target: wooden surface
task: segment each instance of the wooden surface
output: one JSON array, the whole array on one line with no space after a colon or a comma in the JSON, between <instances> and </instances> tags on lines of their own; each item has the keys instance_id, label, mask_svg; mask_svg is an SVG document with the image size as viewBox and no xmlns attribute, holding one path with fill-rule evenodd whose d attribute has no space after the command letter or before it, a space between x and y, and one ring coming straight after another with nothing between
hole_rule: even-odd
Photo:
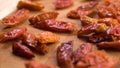
<instances>
[{"instance_id":1,"label":"wooden surface","mask_svg":"<svg viewBox=\"0 0 120 68\"><path fill-rule=\"evenodd\" d=\"M35 58L31 59L42 63L49 64L57 65L56 60L56 50L59 45L63 42L66 42L72 40L74 41L74 49L76 49L79 45L83 43L84 41L81 40L77 38L76 34L72 33L74 34L57 33L56 33L60 38L60 42L53 44L49 46L49 53L45 55L43 55L35 54ZM5 43L0 43L0 68L25 68L24 64L26 61L30 61L31 60L27 60L20 57L16 56L12 54L12 42L7 42ZM56 10L58 13L59 11L59 15L57 19L59 20L71 22L75 23L78 27L76 28L79 29L80 25L80 21L78 20L68 19L66 16L66 15L70 10L75 9L79 6L83 4L84 3L80 0L73 0L75 1L73 6L70 7L65 9L60 10ZM7 3L6 0L0 0L0 19L7 15L15 10L16 10L16 5L18 0L7 0ZM13 28L3 30L5 29L2 28L6 27L0 23L0 33L7 31L10 31L8 30L13 29L23 26L27 27L28 31L28 32L36 34L42 32L43 32L43 30L37 29L31 26L30 26L28 21L25 21L25 22ZM55 6L54 8L53 1L55 0L40 0L44 5L45 3L45 9L41 10L43 11L36 12L32 12L31 15L36 14L47 11L51 11L55 10ZM119 58L120 56L119 52L107 51L111 56L115 56ZM120 68L119 65L118 68Z\"/></svg>"},{"instance_id":2,"label":"wooden surface","mask_svg":"<svg viewBox=\"0 0 120 68\"><path fill-rule=\"evenodd\" d=\"M16 5L19 0L0 0L0 19L12 12L16 9Z\"/></svg>"}]
</instances>

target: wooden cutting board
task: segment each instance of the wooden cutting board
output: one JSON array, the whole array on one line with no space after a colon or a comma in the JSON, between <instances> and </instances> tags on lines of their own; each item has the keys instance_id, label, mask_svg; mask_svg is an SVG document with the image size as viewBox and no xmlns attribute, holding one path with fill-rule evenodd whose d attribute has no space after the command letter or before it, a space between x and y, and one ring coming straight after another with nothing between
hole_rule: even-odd
<instances>
[{"instance_id":1,"label":"wooden cutting board","mask_svg":"<svg viewBox=\"0 0 120 68\"><path fill-rule=\"evenodd\" d=\"M57 65L56 60L56 50L59 45L63 42L66 42L72 40L74 41L74 49L75 49L81 44L85 42L77 38L76 34L75 33L71 34L59 33L55 33L60 37L60 41L59 42L48 46L49 48L49 53L45 55L43 55L35 54L35 58L31 59L37 61L41 63L56 65ZM24 64L26 61L30 61L31 60L24 59L20 57L16 56L12 54L12 42L7 42L5 43L0 43L0 68L25 68ZM78 30L80 26L80 21L78 20L72 19L68 19L66 16L66 15L70 10L75 9L79 6L85 3L81 1L83 0L73 0L75 1L73 6L71 6L71 7L59 10L56 10L53 4L54 2L54 0L40 0L40 2L42 2L45 6L45 8L41 11L35 12L31 12L31 16L35 14L36 14L48 11L54 11L54 10L60 13L59 14L59 15L57 19L59 20L71 22L76 24ZM16 5L18 1L19 0L0 0L0 19L4 17L12 12L16 10ZM0 33L8 31L11 29L13 29L23 26L27 27L28 31L28 32L36 34L44 31L45 30L41 30L33 27L29 25L29 23L27 19L25 22L15 27L8 29L3 29L5 26L0 23ZM119 52L111 51L107 51L111 56L115 56L119 58L120 56ZM94 48L96 49L95 45ZM120 66L117 67L120 68Z\"/></svg>"}]
</instances>

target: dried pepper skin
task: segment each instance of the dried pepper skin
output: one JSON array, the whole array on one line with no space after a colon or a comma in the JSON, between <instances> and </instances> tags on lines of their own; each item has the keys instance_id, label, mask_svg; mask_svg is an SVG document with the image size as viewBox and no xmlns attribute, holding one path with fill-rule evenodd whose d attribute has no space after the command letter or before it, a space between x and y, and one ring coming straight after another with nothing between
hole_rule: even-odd
<instances>
[{"instance_id":1,"label":"dried pepper skin","mask_svg":"<svg viewBox=\"0 0 120 68\"><path fill-rule=\"evenodd\" d=\"M56 8L59 9L61 9L69 7L73 5L73 0L55 0L55 4L54 2Z\"/></svg>"},{"instance_id":2,"label":"dried pepper skin","mask_svg":"<svg viewBox=\"0 0 120 68\"><path fill-rule=\"evenodd\" d=\"M91 42L95 43L103 41L108 41L112 40L112 36L105 31L108 31L109 27L104 23L91 23L93 24L89 24L85 26L82 26L78 32L77 36L80 38L81 37L87 37L87 39L90 43Z\"/></svg>"},{"instance_id":3,"label":"dried pepper skin","mask_svg":"<svg viewBox=\"0 0 120 68\"><path fill-rule=\"evenodd\" d=\"M41 3L35 2L33 2L29 0L20 0L17 5L17 8L20 9L24 8L30 10L35 11L39 11L43 9L44 7L45 6Z\"/></svg>"},{"instance_id":4,"label":"dried pepper skin","mask_svg":"<svg viewBox=\"0 0 120 68\"><path fill-rule=\"evenodd\" d=\"M27 33L27 32L23 34L21 39L23 44L25 44L30 47L34 47L33 48L37 46L38 41L34 34L30 33Z\"/></svg>"},{"instance_id":5,"label":"dried pepper skin","mask_svg":"<svg viewBox=\"0 0 120 68\"><path fill-rule=\"evenodd\" d=\"M70 41L66 43L62 43L61 46L58 47L57 52L57 59L58 65L62 68L74 68L72 60L72 53L73 49L72 51L73 46L72 41Z\"/></svg>"},{"instance_id":6,"label":"dried pepper skin","mask_svg":"<svg viewBox=\"0 0 120 68\"><path fill-rule=\"evenodd\" d=\"M12 47L13 53L14 54L22 57L28 59L33 59L31 58L35 57L32 51L26 46L18 42L14 42Z\"/></svg>"},{"instance_id":7,"label":"dried pepper skin","mask_svg":"<svg viewBox=\"0 0 120 68\"><path fill-rule=\"evenodd\" d=\"M80 20L82 16L90 16L94 15L94 10L90 10L86 11L82 10L78 10L78 13Z\"/></svg>"},{"instance_id":8,"label":"dried pepper skin","mask_svg":"<svg viewBox=\"0 0 120 68\"><path fill-rule=\"evenodd\" d=\"M116 2L115 3L119 1L117 0L105 0L103 4L103 5L108 6L113 5L111 4L115 4L112 2Z\"/></svg>"},{"instance_id":9,"label":"dried pepper skin","mask_svg":"<svg viewBox=\"0 0 120 68\"><path fill-rule=\"evenodd\" d=\"M38 22L41 22L42 20L42 22L48 19L56 19L58 15L58 12L52 11L50 12L45 12L37 15L29 18L29 21L31 25L33 25Z\"/></svg>"},{"instance_id":10,"label":"dried pepper skin","mask_svg":"<svg viewBox=\"0 0 120 68\"><path fill-rule=\"evenodd\" d=\"M97 46L101 49L107 49L118 50L119 52L120 48L120 41L112 41L110 42L102 42L98 43L98 45Z\"/></svg>"},{"instance_id":11,"label":"dried pepper skin","mask_svg":"<svg viewBox=\"0 0 120 68\"><path fill-rule=\"evenodd\" d=\"M48 53L49 51L49 49L47 45L45 44L38 43L38 45L33 49L38 53L44 55Z\"/></svg>"},{"instance_id":12,"label":"dried pepper skin","mask_svg":"<svg viewBox=\"0 0 120 68\"><path fill-rule=\"evenodd\" d=\"M12 14L7 16L2 19L1 23L7 26L8 27L12 27L17 25L21 23L26 20L29 16L29 10L25 9L21 9L19 10L18 10Z\"/></svg>"},{"instance_id":13,"label":"dried pepper skin","mask_svg":"<svg viewBox=\"0 0 120 68\"><path fill-rule=\"evenodd\" d=\"M105 51L94 51L96 52L92 52L90 53L84 57L77 63L75 68L105 68L103 67L108 68L114 68L117 64L118 61L116 60L118 59L112 58L111 59Z\"/></svg>"},{"instance_id":14,"label":"dried pepper skin","mask_svg":"<svg viewBox=\"0 0 120 68\"><path fill-rule=\"evenodd\" d=\"M62 68L101 68L105 67L108 68L112 68L116 67L117 63L118 65L118 60L117 58L113 58L108 55L105 51L101 50L93 51L92 44L88 43L81 44L79 48L73 52L72 48L73 50L73 48L71 44L71 40L70 42L60 44L62 45L58 47L57 52L57 59L58 65Z\"/></svg>"},{"instance_id":15,"label":"dried pepper skin","mask_svg":"<svg viewBox=\"0 0 120 68\"><path fill-rule=\"evenodd\" d=\"M78 19L82 17L80 16L90 16L95 13L94 12L93 10L86 11L82 10L70 10L72 11L68 12L67 17L73 19Z\"/></svg>"},{"instance_id":16,"label":"dried pepper skin","mask_svg":"<svg viewBox=\"0 0 120 68\"><path fill-rule=\"evenodd\" d=\"M91 52L92 52L92 44L88 43L83 43L85 44L81 44L79 48L73 53L73 59L74 63L76 63L84 57Z\"/></svg>"},{"instance_id":17,"label":"dried pepper skin","mask_svg":"<svg viewBox=\"0 0 120 68\"><path fill-rule=\"evenodd\" d=\"M116 18L118 21L119 23L120 21L120 16L117 16Z\"/></svg>"},{"instance_id":18,"label":"dried pepper skin","mask_svg":"<svg viewBox=\"0 0 120 68\"><path fill-rule=\"evenodd\" d=\"M120 23L119 15L120 17L119 10L120 12L119 3L120 1L118 0L106 0L104 1L102 7L101 5L97 7L98 11L98 13L99 17L104 18L113 18L119 21ZM114 2L114 3L113 4L113 2Z\"/></svg>"},{"instance_id":19,"label":"dried pepper skin","mask_svg":"<svg viewBox=\"0 0 120 68\"><path fill-rule=\"evenodd\" d=\"M30 18L29 20L31 25L32 25L37 28L48 30L58 32L68 33L74 31L75 25L71 23L62 21L57 21L55 20L58 14L59 13L52 11L54 12L46 12L38 15Z\"/></svg>"},{"instance_id":20,"label":"dried pepper skin","mask_svg":"<svg viewBox=\"0 0 120 68\"><path fill-rule=\"evenodd\" d=\"M37 53L44 55L47 53L48 53L49 49L47 45L45 44L47 43L44 44L40 42L39 41L38 39L34 34L25 32L26 33L22 33L24 34L17 40L22 44L20 45L23 45L27 47L33 51L35 51Z\"/></svg>"},{"instance_id":21,"label":"dried pepper skin","mask_svg":"<svg viewBox=\"0 0 120 68\"><path fill-rule=\"evenodd\" d=\"M79 36L77 37L82 37L83 35L83 37L90 34L94 32L96 32L96 28L98 27L98 24L90 24L88 25L80 28L80 29L77 34Z\"/></svg>"},{"instance_id":22,"label":"dried pepper skin","mask_svg":"<svg viewBox=\"0 0 120 68\"><path fill-rule=\"evenodd\" d=\"M79 7L75 10L70 10L72 11L68 12L67 17L70 18L74 19L78 19L82 16L90 16L94 14L95 13L93 9L95 8L98 3L97 1L91 1L91 2L85 5Z\"/></svg>"},{"instance_id":23,"label":"dried pepper skin","mask_svg":"<svg viewBox=\"0 0 120 68\"><path fill-rule=\"evenodd\" d=\"M91 1L87 4L83 5L77 8L79 9L76 10L86 10L84 11L90 10L94 8L98 5L99 2L97 1Z\"/></svg>"},{"instance_id":24,"label":"dried pepper skin","mask_svg":"<svg viewBox=\"0 0 120 68\"><path fill-rule=\"evenodd\" d=\"M34 34L30 33L27 33L27 32L23 34L21 39L20 39L22 42L24 44L34 51L40 54L46 55L44 54L48 53L49 49L46 44L47 43L42 43L40 42L38 36L37 38ZM46 38L44 41L48 41ZM41 37L40 37L40 38L44 39ZM42 34L42 36L43 36L43 35Z\"/></svg>"},{"instance_id":25,"label":"dried pepper skin","mask_svg":"<svg viewBox=\"0 0 120 68\"><path fill-rule=\"evenodd\" d=\"M88 25L92 23L96 23L97 24L102 23L107 24L105 25L112 27L110 26L114 26L119 25L119 21L117 19L111 18L93 18L86 16L81 16L81 18L80 19L83 26L86 25Z\"/></svg>"},{"instance_id":26,"label":"dried pepper skin","mask_svg":"<svg viewBox=\"0 0 120 68\"><path fill-rule=\"evenodd\" d=\"M119 25L119 23L117 19L111 18L100 18L102 19L98 19L98 23L104 23L108 26L114 26Z\"/></svg>"},{"instance_id":27,"label":"dried pepper skin","mask_svg":"<svg viewBox=\"0 0 120 68\"><path fill-rule=\"evenodd\" d=\"M120 37L120 25L118 25L116 26L111 27L107 30L107 34L117 37Z\"/></svg>"},{"instance_id":28,"label":"dried pepper skin","mask_svg":"<svg viewBox=\"0 0 120 68\"><path fill-rule=\"evenodd\" d=\"M38 22L32 26L34 26L34 27L42 29L47 30L58 32L63 33L68 33L73 32L75 28L75 24L69 23L71 22L58 21L57 21L53 19L48 19L50 20L46 20L43 22Z\"/></svg>"},{"instance_id":29,"label":"dried pepper skin","mask_svg":"<svg viewBox=\"0 0 120 68\"><path fill-rule=\"evenodd\" d=\"M98 15L102 18L115 18L116 16L115 12L117 11L113 8L106 6L101 6L99 7L98 8Z\"/></svg>"},{"instance_id":30,"label":"dried pepper skin","mask_svg":"<svg viewBox=\"0 0 120 68\"><path fill-rule=\"evenodd\" d=\"M26 68L60 68L58 66L48 65L39 63L35 61L30 61L25 63Z\"/></svg>"},{"instance_id":31,"label":"dried pepper skin","mask_svg":"<svg viewBox=\"0 0 120 68\"><path fill-rule=\"evenodd\" d=\"M88 38L88 41L93 43L97 43L105 41L112 41L113 39L111 38L113 37L105 33L97 33L95 34L94 34Z\"/></svg>"},{"instance_id":32,"label":"dried pepper skin","mask_svg":"<svg viewBox=\"0 0 120 68\"><path fill-rule=\"evenodd\" d=\"M82 16L81 15L80 20L83 26L86 25L88 25L92 23L98 23L98 19L93 18L86 16Z\"/></svg>"},{"instance_id":33,"label":"dried pepper skin","mask_svg":"<svg viewBox=\"0 0 120 68\"><path fill-rule=\"evenodd\" d=\"M51 32L47 31L45 32L39 33L37 36L38 41L41 43L46 43L44 44L51 43L55 43L59 41L59 37L55 34Z\"/></svg>"},{"instance_id":34,"label":"dried pepper skin","mask_svg":"<svg viewBox=\"0 0 120 68\"><path fill-rule=\"evenodd\" d=\"M93 16L91 15L95 14L95 7L100 3L97 1L92 1L87 4L79 7L78 6L77 12L78 10L78 15L80 16L80 20L82 16Z\"/></svg>"},{"instance_id":35,"label":"dried pepper skin","mask_svg":"<svg viewBox=\"0 0 120 68\"><path fill-rule=\"evenodd\" d=\"M20 28L14 29L10 31L4 33L0 35L0 42L4 42L14 40L20 37L21 36L23 36L21 35L27 31L26 27L22 27Z\"/></svg>"},{"instance_id":36,"label":"dried pepper skin","mask_svg":"<svg viewBox=\"0 0 120 68\"><path fill-rule=\"evenodd\" d=\"M72 10L68 12L67 15L68 18L77 19L79 19L80 18L78 14L77 10Z\"/></svg>"}]
</instances>

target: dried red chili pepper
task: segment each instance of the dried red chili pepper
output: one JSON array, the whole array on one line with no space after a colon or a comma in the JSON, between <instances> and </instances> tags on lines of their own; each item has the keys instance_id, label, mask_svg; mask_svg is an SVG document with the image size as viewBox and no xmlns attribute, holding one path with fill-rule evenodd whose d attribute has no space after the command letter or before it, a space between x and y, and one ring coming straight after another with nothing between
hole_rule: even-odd
<instances>
[{"instance_id":1,"label":"dried red chili pepper","mask_svg":"<svg viewBox=\"0 0 120 68\"><path fill-rule=\"evenodd\" d=\"M55 43L59 41L59 37L55 34L51 32L46 31L46 32L39 33L37 36L38 41L41 43L46 43L44 44L51 43Z\"/></svg>"},{"instance_id":2,"label":"dried red chili pepper","mask_svg":"<svg viewBox=\"0 0 120 68\"><path fill-rule=\"evenodd\" d=\"M73 59L74 63L76 63L88 54L92 51L92 45L89 43L83 43L85 44L81 44L79 48L73 53Z\"/></svg>"},{"instance_id":3,"label":"dried red chili pepper","mask_svg":"<svg viewBox=\"0 0 120 68\"><path fill-rule=\"evenodd\" d=\"M77 34L79 38L80 37L85 36L90 34L96 31L96 29L98 26L98 24L89 24L89 25L81 27Z\"/></svg>"},{"instance_id":4,"label":"dried red chili pepper","mask_svg":"<svg viewBox=\"0 0 120 68\"><path fill-rule=\"evenodd\" d=\"M104 0L103 5L109 6L115 3L119 1L117 0ZM113 2L114 2L114 3L113 3Z\"/></svg>"},{"instance_id":5,"label":"dried red chili pepper","mask_svg":"<svg viewBox=\"0 0 120 68\"><path fill-rule=\"evenodd\" d=\"M27 33L27 32L23 34L22 37L22 43L30 47L34 47L32 48L36 47L38 42L36 41L38 41L35 36L35 35L31 33Z\"/></svg>"},{"instance_id":6,"label":"dried red chili pepper","mask_svg":"<svg viewBox=\"0 0 120 68\"><path fill-rule=\"evenodd\" d=\"M47 52L48 54L49 49L47 45L45 44L38 43L38 44L34 49L37 53L45 55Z\"/></svg>"},{"instance_id":7,"label":"dried red chili pepper","mask_svg":"<svg viewBox=\"0 0 120 68\"><path fill-rule=\"evenodd\" d=\"M75 27L75 25L69 22L59 21L57 21L53 19L48 19L50 20L46 20L43 22L38 22L33 25L35 27L42 29L53 31L58 32L69 33L74 31Z\"/></svg>"},{"instance_id":8,"label":"dried red chili pepper","mask_svg":"<svg viewBox=\"0 0 120 68\"><path fill-rule=\"evenodd\" d=\"M29 48L22 44L18 42L14 42L12 47L13 53L14 54L28 59L33 59L31 58L35 57L33 53Z\"/></svg>"},{"instance_id":9,"label":"dried red chili pepper","mask_svg":"<svg viewBox=\"0 0 120 68\"><path fill-rule=\"evenodd\" d=\"M107 18L105 17L110 18L115 18L117 14L116 15L116 11L115 8L106 6L99 6L98 9L98 15L102 18Z\"/></svg>"},{"instance_id":10,"label":"dried red chili pepper","mask_svg":"<svg viewBox=\"0 0 120 68\"><path fill-rule=\"evenodd\" d=\"M33 2L29 0L20 0L17 5L17 8L20 9L24 8L27 9L34 11L39 11L43 9L44 7L44 5L42 3L38 2Z\"/></svg>"},{"instance_id":11,"label":"dried red chili pepper","mask_svg":"<svg viewBox=\"0 0 120 68\"><path fill-rule=\"evenodd\" d=\"M23 33L26 32L27 29L25 27L21 27L21 28L14 29L10 31L4 33L0 35L0 42L4 42L17 39L18 38L21 36L22 36Z\"/></svg>"},{"instance_id":12,"label":"dried red chili pepper","mask_svg":"<svg viewBox=\"0 0 120 68\"><path fill-rule=\"evenodd\" d=\"M52 12L45 12L32 17L29 19L31 25L32 23L33 25L38 22L44 21L48 19L56 19L58 15L58 13L54 11L50 11Z\"/></svg>"},{"instance_id":13,"label":"dried red chili pepper","mask_svg":"<svg viewBox=\"0 0 120 68\"><path fill-rule=\"evenodd\" d=\"M119 23L117 19L111 18L101 18L103 19L98 19L98 23L104 23L108 26L114 26L119 25Z\"/></svg>"},{"instance_id":14,"label":"dried red chili pepper","mask_svg":"<svg viewBox=\"0 0 120 68\"><path fill-rule=\"evenodd\" d=\"M61 46L58 47L57 52L57 59L58 65L62 68L75 68L73 67L72 58L72 53L73 49L72 51L73 45L72 41L70 41L66 43L62 43Z\"/></svg>"},{"instance_id":15,"label":"dried red chili pepper","mask_svg":"<svg viewBox=\"0 0 120 68\"><path fill-rule=\"evenodd\" d=\"M99 24L95 24L94 23L81 27L79 31L78 32L78 37L82 37L83 35L83 37L94 33L102 33L100 32L105 33L108 29L108 27L103 23Z\"/></svg>"},{"instance_id":16,"label":"dried red chili pepper","mask_svg":"<svg viewBox=\"0 0 120 68\"><path fill-rule=\"evenodd\" d=\"M118 21L119 23L120 21L120 16L117 16L116 18Z\"/></svg>"},{"instance_id":17,"label":"dried red chili pepper","mask_svg":"<svg viewBox=\"0 0 120 68\"><path fill-rule=\"evenodd\" d=\"M78 10L78 14L81 20L82 15L83 16L92 16L94 14L94 10L82 11L84 10Z\"/></svg>"},{"instance_id":18,"label":"dried red chili pepper","mask_svg":"<svg viewBox=\"0 0 120 68\"><path fill-rule=\"evenodd\" d=\"M118 25L116 26L111 27L107 30L107 34L118 37L120 37L120 25Z\"/></svg>"},{"instance_id":19,"label":"dried red chili pepper","mask_svg":"<svg viewBox=\"0 0 120 68\"><path fill-rule=\"evenodd\" d=\"M70 18L75 19L79 19L80 18L78 14L77 10L70 10L72 11L68 12L67 17Z\"/></svg>"},{"instance_id":20,"label":"dried red chili pepper","mask_svg":"<svg viewBox=\"0 0 120 68\"><path fill-rule=\"evenodd\" d=\"M104 51L94 51L96 52L92 52L87 55L84 57L77 63L75 68L105 68L103 67L108 68L113 68L117 65L117 61L118 62L116 58L113 58L109 57L109 55Z\"/></svg>"},{"instance_id":21,"label":"dried red chili pepper","mask_svg":"<svg viewBox=\"0 0 120 68\"><path fill-rule=\"evenodd\" d=\"M84 15L80 17L80 20L83 26L86 25L93 23L98 23L98 19L94 18L93 18L86 16L85 17Z\"/></svg>"},{"instance_id":22,"label":"dried red chili pepper","mask_svg":"<svg viewBox=\"0 0 120 68\"><path fill-rule=\"evenodd\" d=\"M86 10L84 11L90 10L94 8L98 5L99 2L97 1L91 1L87 4L83 5L77 8L79 9L76 10Z\"/></svg>"},{"instance_id":23,"label":"dried red chili pepper","mask_svg":"<svg viewBox=\"0 0 120 68\"><path fill-rule=\"evenodd\" d=\"M54 2L56 8L59 9L65 8L73 5L73 0L55 0L55 4Z\"/></svg>"},{"instance_id":24,"label":"dried red chili pepper","mask_svg":"<svg viewBox=\"0 0 120 68\"><path fill-rule=\"evenodd\" d=\"M29 15L29 11L26 9L21 9L19 10L18 10L12 14L7 16L2 19L1 23L2 23L8 27L12 27L17 25L21 23L27 19Z\"/></svg>"},{"instance_id":25,"label":"dried red chili pepper","mask_svg":"<svg viewBox=\"0 0 120 68\"><path fill-rule=\"evenodd\" d=\"M97 33L95 34L94 34L88 38L88 41L94 43L96 43L104 41L112 41L112 36L109 35L105 33Z\"/></svg>"},{"instance_id":26,"label":"dried red chili pepper","mask_svg":"<svg viewBox=\"0 0 120 68\"><path fill-rule=\"evenodd\" d=\"M100 42L98 45L99 48L104 49L109 49L116 50L120 50L120 41L112 41L110 42Z\"/></svg>"},{"instance_id":27,"label":"dried red chili pepper","mask_svg":"<svg viewBox=\"0 0 120 68\"><path fill-rule=\"evenodd\" d=\"M94 9L98 3L97 1L91 1L91 2L85 5L83 5L79 7L75 10L71 10L67 15L68 18L77 19L78 19L82 16L84 15L85 16L90 16L94 14L94 12L95 14Z\"/></svg>"}]
</instances>

